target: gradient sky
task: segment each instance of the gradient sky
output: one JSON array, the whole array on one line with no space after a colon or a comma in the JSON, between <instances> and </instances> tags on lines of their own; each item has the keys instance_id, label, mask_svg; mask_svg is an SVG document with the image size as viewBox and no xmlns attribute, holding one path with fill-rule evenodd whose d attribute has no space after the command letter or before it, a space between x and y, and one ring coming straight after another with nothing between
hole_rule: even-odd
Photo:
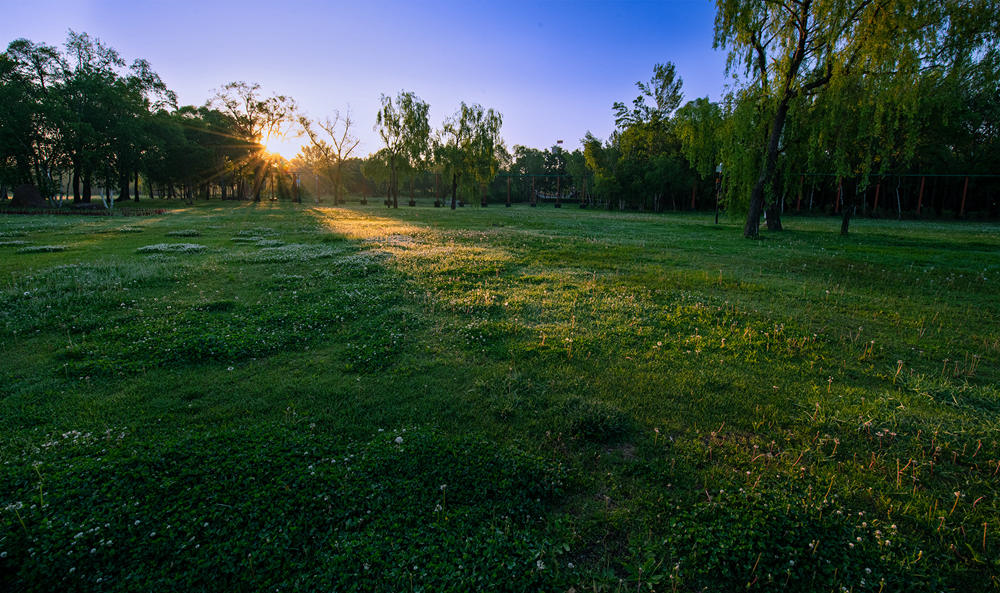
<instances>
[{"instance_id":1,"label":"gradient sky","mask_svg":"<svg viewBox=\"0 0 1000 593\"><path fill-rule=\"evenodd\" d=\"M203 105L213 94L213 90L230 81L260 82L266 92L291 95L306 114L316 119L350 107L361 142L362 156L381 146L373 127L380 94L411 90L431 105L431 124L436 127L464 101L494 108L504 115L503 135L509 148L516 144L544 148L562 139L566 148L576 148L587 130L604 139L613 131L612 102L629 101L637 95L636 81L650 79L654 63L673 60L684 83L685 101L706 95L718 101L724 86L724 53L712 49L714 3L707 0L490 2L466 1L257 2L167 1L40 0L5 2L0 20L0 44L22 37L62 47L69 29L90 34L118 50L127 61L145 57L184 104ZM289 157L303 140L289 139L278 151Z\"/></svg>"}]
</instances>

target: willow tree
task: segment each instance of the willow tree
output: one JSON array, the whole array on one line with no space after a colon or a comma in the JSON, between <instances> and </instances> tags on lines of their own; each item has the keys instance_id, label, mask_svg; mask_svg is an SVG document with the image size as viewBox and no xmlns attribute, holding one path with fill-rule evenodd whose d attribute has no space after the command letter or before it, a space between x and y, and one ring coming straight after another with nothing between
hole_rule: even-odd
<instances>
[{"instance_id":1,"label":"willow tree","mask_svg":"<svg viewBox=\"0 0 1000 593\"><path fill-rule=\"evenodd\" d=\"M392 207L398 207L398 176L400 167L409 167L415 162L423 162L423 158L429 151L430 130L429 121L429 105L411 92L399 92L394 103L392 98L385 95L380 96L381 108L377 114L375 127L383 141L390 166L389 189L392 199Z\"/></svg>"},{"instance_id":2,"label":"willow tree","mask_svg":"<svg viewBox=\"0 0 1000 593\"><path fill-rule=\"evenodd\" d=\"M675 128L681 144L681 150L691 167L703 180L712 175L719 161L720 130L723 122L723 114L720 106L704 97L689 102L678 110L675 117Z\"/></svg>"},{"instance_id":3,"label":"willow tree","mask_svg":"<svg viewBox=\"0 0 1000 593\"><path fill-rule=\"evenodd\" d=\"M486 206L485 188L491 183L496 176L501 165L509 161L509 156L500 133L502 126L502 115L492 109L484 109L478 105L473 105L475 115L472 140L467 156L472 177L483 191L481 205Z\"/></svg>"},{"instance_id":4,"label":"willow tree","mask_svg":"<svg viewBox=\"0 0 1000 593\"><path fill-rule=\"evenodd\" d=\"M989 17L986 22L995 24L996 0L969 2L962 0L927 2L920 0L717 0L715 47L729 50L727 71L742 78L741 96L752 98L757 112L754 117L744 114L744 119L760 121L761 133L754 149L761 154L755 180L744 185L751 187L744 236L754 238L758 236L760 215L767 209L768 229L781 230L779 200L774 186L779 154L787 149L784 131L793 107L818 101L832 88L852 86L851 80L864 76L863 89L887 88L883 80L906 82L937 60L939 53L969 40L964 34L957 40L948 39L951 34L984 27L966 15L969 10ZM892 85L892 92L880 93L875 101L899 100L898 93L912 92L912 86Z\"/></svg>"},{"instance_id":5,"label":"willow tree","mask_svg":"<svg viewBox=\"0 0 1000 593\"><path fill-rule=\"evenodd\" d=\"M446 120L442 128L438 133L434 151L436 160L440 166L451 179L451 208L455 209L457 201L457 188L464 179L471 187L488 185L497 174L501 161L505 159L507 154L500 133L503 117L492 109L485 109L479 104L469 105L462 102L457 112Z\"/></svg>"}]
</instances>

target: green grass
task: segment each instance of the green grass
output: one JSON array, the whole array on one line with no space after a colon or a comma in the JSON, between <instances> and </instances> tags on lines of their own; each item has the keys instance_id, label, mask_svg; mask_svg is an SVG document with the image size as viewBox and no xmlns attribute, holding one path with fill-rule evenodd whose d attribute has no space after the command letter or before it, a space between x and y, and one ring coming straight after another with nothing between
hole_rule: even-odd
<instances>
[{"instance_id":1,"label":"green grass","mask_svg":"<svg viewBox=\"0 0 1000 593\"><path fill-rule=\"evenodd\" d=\"M854 220L849 238L838 236L839 219L791 218L786 232L746 242L736 221L716 226L704 215L647 215L544 208L327 207L211 203L139 219L0 216L0 589L22 591L246 590L581 591L987 591L1000 589L1000 229L995 225Z\"/></svg>"}]
</instances>

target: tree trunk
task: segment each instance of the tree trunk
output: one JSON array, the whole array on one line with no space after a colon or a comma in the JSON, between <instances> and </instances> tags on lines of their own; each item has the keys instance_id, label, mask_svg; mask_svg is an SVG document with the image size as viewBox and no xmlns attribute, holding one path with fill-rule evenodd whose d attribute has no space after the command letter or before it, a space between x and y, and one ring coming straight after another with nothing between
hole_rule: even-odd
<instances>
[{"instance_id":1,"label":"tree trunk","mask_svg":"<svg viewBox=\"0 0 1000 593\"><path fill-rule=\"evenodd\" d=\"M771 203L767 209L767 214L766 218L767 222L767 227L769 231L779 231L783 230L781 222L781 211L779 203Z\"/></svg>"},{"instance_id":2,"label":"tree trunk","mask_svg":"<svg viewBox=\"0 0 1000 593\"><path fill-rule=\"evenodd\" d=\"M81 190L80 192L81 172L79 164L74 164L72 176L73 196L74 196L73 200L74 204L81 202Z\"/></svg>"},{"instance_id":3,"label":"tree trunk","mask_svg":"<svg viewBox=\"0 0 1000 593\"><path fill-rule=\"evenodd\" d=\"M395 160L394 156L391 160L390 181L391 206L394 208L398 208L398 178Z\"/></svg>"},{"instance_id":4,"label":"tree trunk","mask_svg":"<svg viewBox=\"0 0 1000 593\"><path fill-rule=\"evenodd\" d=\"M843 206L842 217L842 221L840 233L843 237L848 235L850 222L856 208L856 198L857 192L856 181L854 191L846 194L851 196L849 200L845 197Z\"/></svg>"},{"instance_id":5,"label":"tree trunk","mask_svg":"<svg viewBox=\"0 0 1000 593\"><path fill-rule=\"evenodd\" d=\"M456 209L457 203L457 195L458 175L453 172L451 196L452 195L451 205L451 209Z\"/></svg>"},{"instance_id":6,"label":"tree trunk","mask_svg":"<svg viewBox=\"0 0 1000 593\"><path fill-rule=\"evenodd\" d=\"M264 188L266 182L265 173L265 162L261 159L256 168L254 179L253 194L253 200L255 203L259 203L261 199L261 194Z\"/></svg>"},{"instance_id":7,"label":"tree trunk","mask_svg":"<svg viewBox=\"0 0 1000 593\"><path fill-rule=\"evenodd\" d=\"M340 189L341 191L342 169L342 160L339 160L337 167L337 174L336 181L334 185L334 201L335 205L339 205L347 201L341 198Z\"/></svg>"},{"instance_id":8,"label":"tree trunk","mask_svg":"<svg viewBox=\"0 0 1000 593\"><path fill-rule=\"evenodd\" d=\"M120 194L119 199L125 201L130 200L130 181L128 171L122 170L119 175Z\"/></svg>"},{"instance_id":9,"label":"tree trunk","mask_svg":"<svg viewBox=\"0 0 1000 593\"><path fill-rule=\"evenodd\" d=\"M788 114L790 98L786 96L779 105L771 124L771 131L764 161L757 181L752 191L749 210L744 229L744 238L759 238L759 232L760 216L764 209L765 193L772 181L777 161L779 143L784 124ZM769 230L777 230L781 230L780 215L775 218L777 228L771 229L770 212L769 213ZM776 208L771 208L776 212Z\"/></svg>"},{"instance_id":10,"label":"tree trunk","mask_svg":"<svg viewBox=\"0 0 1000 593\"><path fill-rule=\"evenodd\" d=\"M138 203L140 198L139 181L139 172L137 169L134 174L134 201Z\"/></svg>"},{"instance_id":11,"label":"tree trunk","mask_svg":"<svg viewBox=\"0 0 1000 593\"><path fill-rule=\"evenodd\" d=\"M91 173L87 170L83 175L82 202L85 203L91 203L92 192L91 181Z\"/></svg>"}]
</instances>

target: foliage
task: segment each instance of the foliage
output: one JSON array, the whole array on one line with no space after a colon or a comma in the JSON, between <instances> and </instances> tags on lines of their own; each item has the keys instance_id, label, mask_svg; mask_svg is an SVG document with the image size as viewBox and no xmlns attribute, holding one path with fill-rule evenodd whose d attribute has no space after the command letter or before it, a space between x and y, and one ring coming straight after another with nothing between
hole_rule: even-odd
<instances>
[{"instance_id":1,"label":"foliage","mask_svg":"<svg viewBox=\"0 0 1000 593\"><path fill-rule=\"evenodd\" d=\"M480 104L468 105L462 102L457 112L445 121L442 129L438 132L434 147L434 159L441 170L446 176L451 178L452 208L456 205L459 183L465 183L474 197L477 188L487 185L494 179L502 162L506 160L506 150L499 132L502 126L502 115L491 109L484 109Z\"/></svg>"},{"instance_id":2,"label":"foliage","mask_svg":"<svg viewBox=\"0 0 1000 593\"><path fill-rule=\"evenodd\" d=\"M429 105L411 92L399 92L394 105L392 98L381 94L381 108L376 117L376 128L385 145L385 149L389 167L389 189L394 207L398 207L399 184L398 177L400 170L421 170L430 154L430 142Z\"/></svg>"},{"instance_id":3,"label":"foliage","mask_svg":"<svg viewBox=\"0 0 1000 593\"><path fill-rule=\"evenodd\" d=\"M756 113L750 114L738 107L742 121L757 120L763 133L751 144L760 155L758 172L741 166L726 168L739 175L729 188L750 194L734 201L748 204L744 235L757 237L761 212L767 205L769 227L781 230L779 215L782 191L779 160L783 157L795 163L821 161L839 175L858 177L863 188L872 171L911 162L919 129L917 114L926 98L927 82L995 53L1000 8L995 1L970 4L958 0L930 3L907 0L870 0L798 2L719 0L716 21L716 46L729 50L727 70L743 78L733 97L733 102L751 101ZM852 208L845 207L844 234Z\"/></svg>"},{"instance_id":4,"label":"foliage","mask_svg":"<svg viewBox=\"0 0 1000 593\"><path fill-rule=\"evenodd\" d=\"M669 63L654 65L654 76L648 83L636 82L642 94L634 100L631 110L618 101L614 105L618 129L605 145L590 133L583 139L585 164L594 174L595 193L610 207L664 210L669 199L674 210L678 209L678 198L684 195L684 190L696 184L691 166L682 151L683 127L679 127L680 115L690 113L690 109L682 112L677 111L682 99L682 80L676 76L675 64ZM696 187L692 192L692 200L696 199Z\"/></svg>"}]
</instances>

